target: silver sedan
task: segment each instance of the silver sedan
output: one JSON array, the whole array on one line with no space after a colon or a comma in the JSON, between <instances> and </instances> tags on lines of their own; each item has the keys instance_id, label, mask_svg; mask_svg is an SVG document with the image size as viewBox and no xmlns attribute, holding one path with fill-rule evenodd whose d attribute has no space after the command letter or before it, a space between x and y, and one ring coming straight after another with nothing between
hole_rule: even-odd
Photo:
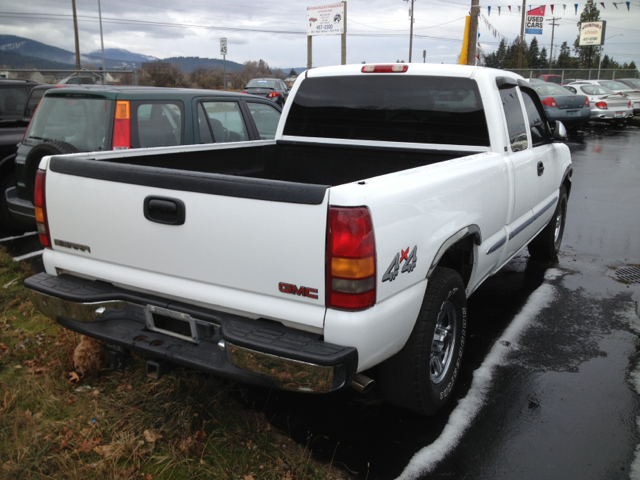
<instances>
[{"instance_id":1,"label":"silver sedan","mask_svg":"<svg viewBox=\"0 0 640 480\"><path fill-rule=\"evenodd\" d=\"M573 93L586 95L589 99L591 108L591 120L603 121L622 125L626 125L627 121L634 116L632 103L626 95L617 93L601 85L589 83L573 83L564 87L573 92Z\"/></svg>"}]
</instances>

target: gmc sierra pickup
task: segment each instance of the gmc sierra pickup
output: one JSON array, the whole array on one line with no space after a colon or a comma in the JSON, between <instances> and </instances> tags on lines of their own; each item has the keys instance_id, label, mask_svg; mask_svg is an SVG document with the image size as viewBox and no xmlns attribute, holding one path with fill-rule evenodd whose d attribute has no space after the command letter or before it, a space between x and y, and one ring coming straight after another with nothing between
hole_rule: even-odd
<instances>
[{"instance_id":1,"label":"gmc sierra pickup","mask_svg":"<svg viewBox=\"0 0 640 480\"><path fill-rule=\"evenodd\" d=\"M40 164L35 187L35 207L46 272L25 280L35 306L64 327L107 342L114 366L132 349L148 356L147 373L157 378L176 364L251 383L303 392L328 392L352 385L362 390L377 380L389 402L426 414L434 414L450 397L460 368L467 332L466 300L482 282L528 245L531 256L553 260L560 248L571 184L572 165L568 148L560 142L567 134L560 121L551 130L538 96L518 74L478 67L413 64L367 65L316 68L300 76L292 90L273 140L93 153L45 157Z\"/></svg>"}]
</instances>

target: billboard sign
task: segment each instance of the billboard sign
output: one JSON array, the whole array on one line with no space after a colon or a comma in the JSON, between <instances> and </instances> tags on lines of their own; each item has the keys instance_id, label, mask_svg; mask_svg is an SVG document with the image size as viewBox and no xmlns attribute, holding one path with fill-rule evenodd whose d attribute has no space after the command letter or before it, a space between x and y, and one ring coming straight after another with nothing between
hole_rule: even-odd
<instances>
[{"instance_id":1,"label":"billboard sign","mask_svg":"<svg viewBox=\"0 0 640 480\"><path fill-rule=\"evenodd\" d=\"M341 34L345 33L344 14L344 2L321 6L307 7L307 35L324 35Z\"/></svg>"},{"instance_id":2,"label":"billboard sign","mask_svg":"<svg viewBox=\"0 0 640 480\"><path fill-rule=\"evenodd\" d=\"M586 46L595 45L599 46L604 44L606 24L606 21L592 21L588 22L580 23L579 44L581 46Z\"/></svg>"},{"instance_id":3,"label":"billboard sign","mask_svg":"<svg viewBox=\"0 0 640 480\"><path fill-rule=\"evenodd\" d=\"M525 33L528 34L540 35L543 33L545 6L540 7L532 10L527 11L526 18L526 26Z\"/></svg>"}]
</instances>

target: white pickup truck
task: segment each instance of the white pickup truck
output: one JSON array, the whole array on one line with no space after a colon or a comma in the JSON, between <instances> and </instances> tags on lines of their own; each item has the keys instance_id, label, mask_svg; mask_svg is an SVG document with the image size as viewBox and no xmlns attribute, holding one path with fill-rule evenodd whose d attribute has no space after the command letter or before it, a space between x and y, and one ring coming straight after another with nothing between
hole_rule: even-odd
<instances>
[{"instance_id":1,"label":"white pickup truck","mask_svg":"<svg viewBox=\"0 0 640 480\"><path fill-rule=\"evenodd\" d=\"M561 122L550 128L538 95L516 74L488 68L421 64L364 65L314 68L299 77L290 94L274 140L92 153L45 157L38 168L35 204L46 272L25 280L35 306L66 328L107 342L114 366L130 350L148 356L147 373L158 378L176 364L255 384L305 392L329 392L351 385L364 390L376 379L389 402L426 414L434 414L451 395L463 353L467 327L466 300L481 284L528 244L530 255L553 260L561 243L573 168L567 146L554 141L567 138Z\"/></svg>"}]
</instances>

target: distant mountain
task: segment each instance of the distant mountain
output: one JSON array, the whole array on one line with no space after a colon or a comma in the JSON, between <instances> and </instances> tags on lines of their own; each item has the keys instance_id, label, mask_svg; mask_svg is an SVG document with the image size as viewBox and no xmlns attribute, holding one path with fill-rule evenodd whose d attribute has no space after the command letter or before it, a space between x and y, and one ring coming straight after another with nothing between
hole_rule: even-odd
<instances>
[{"instance_id":1,"label":"distant mountain","mask_svg":"<svg viewBox=\"0 0 640 480\"><path fill-rule=\"evenodd\" d=\"M145 62L152 62L160 60L158 57L151 56L134 53L124 49L108 48L104 50L105 57L113 60L139 64ZM102 53L99 49L88 54L88 56L98 58L101 60Z\"/></svg>"},{"instance_id":2,"label":"distant mountain","mask_svg":"<svg viewBox=\"0 0 640 480\"><path fill-rule=\"evenodd\" d=\"M305 67L287 67L285 68L281 68L281 69L284 73L284 74L288 76L291 70L293 69L296 73L298 75L302 73L308 69Z\"/></svg>"},{"instance_id":3,"label":"distant mountain","mask_svg":"<svg viewBox=\"0 0 640 480\"><path fill-rule=\"evenodd\" d=\"M35 68L52 69L62 69L62 70L75 68L75 65L72 65L64 63L37 58L32 56L22 55L14 51L4 51L0 50L0 65L5 65L10 67L8 68L18 68L31 69Z\"/></svg>"},{"instance_id":4,"label":"distant mountain","mask_svg":"<svg viewBox=\"0 0 640 480\"><path fill-rule=\"evenodd\" d=\"M5 52L13 52L17 54L60 63L67 64L67 68L71 65L75 65L75 54L71 52L55 47L50 46L40 42L17 36L11 35L0 35L0 51ZM37 67L46 68L38 63Z\"/></svg>"},{"instance_id":5,"label":"distant mountain","mask_svg":"<svg viewBox=\"0 0 640 480\"><path fill-rule=\"evenodd\" d=\"M223 59L216 59L196 57L172 57L161 60L166 63L170 63L179 68L185 73L190 73L197 68L223 69ZM244 65L226 59L226 70L230 72L233 71L240 71Z\"/></svg>"}]
</instances>

